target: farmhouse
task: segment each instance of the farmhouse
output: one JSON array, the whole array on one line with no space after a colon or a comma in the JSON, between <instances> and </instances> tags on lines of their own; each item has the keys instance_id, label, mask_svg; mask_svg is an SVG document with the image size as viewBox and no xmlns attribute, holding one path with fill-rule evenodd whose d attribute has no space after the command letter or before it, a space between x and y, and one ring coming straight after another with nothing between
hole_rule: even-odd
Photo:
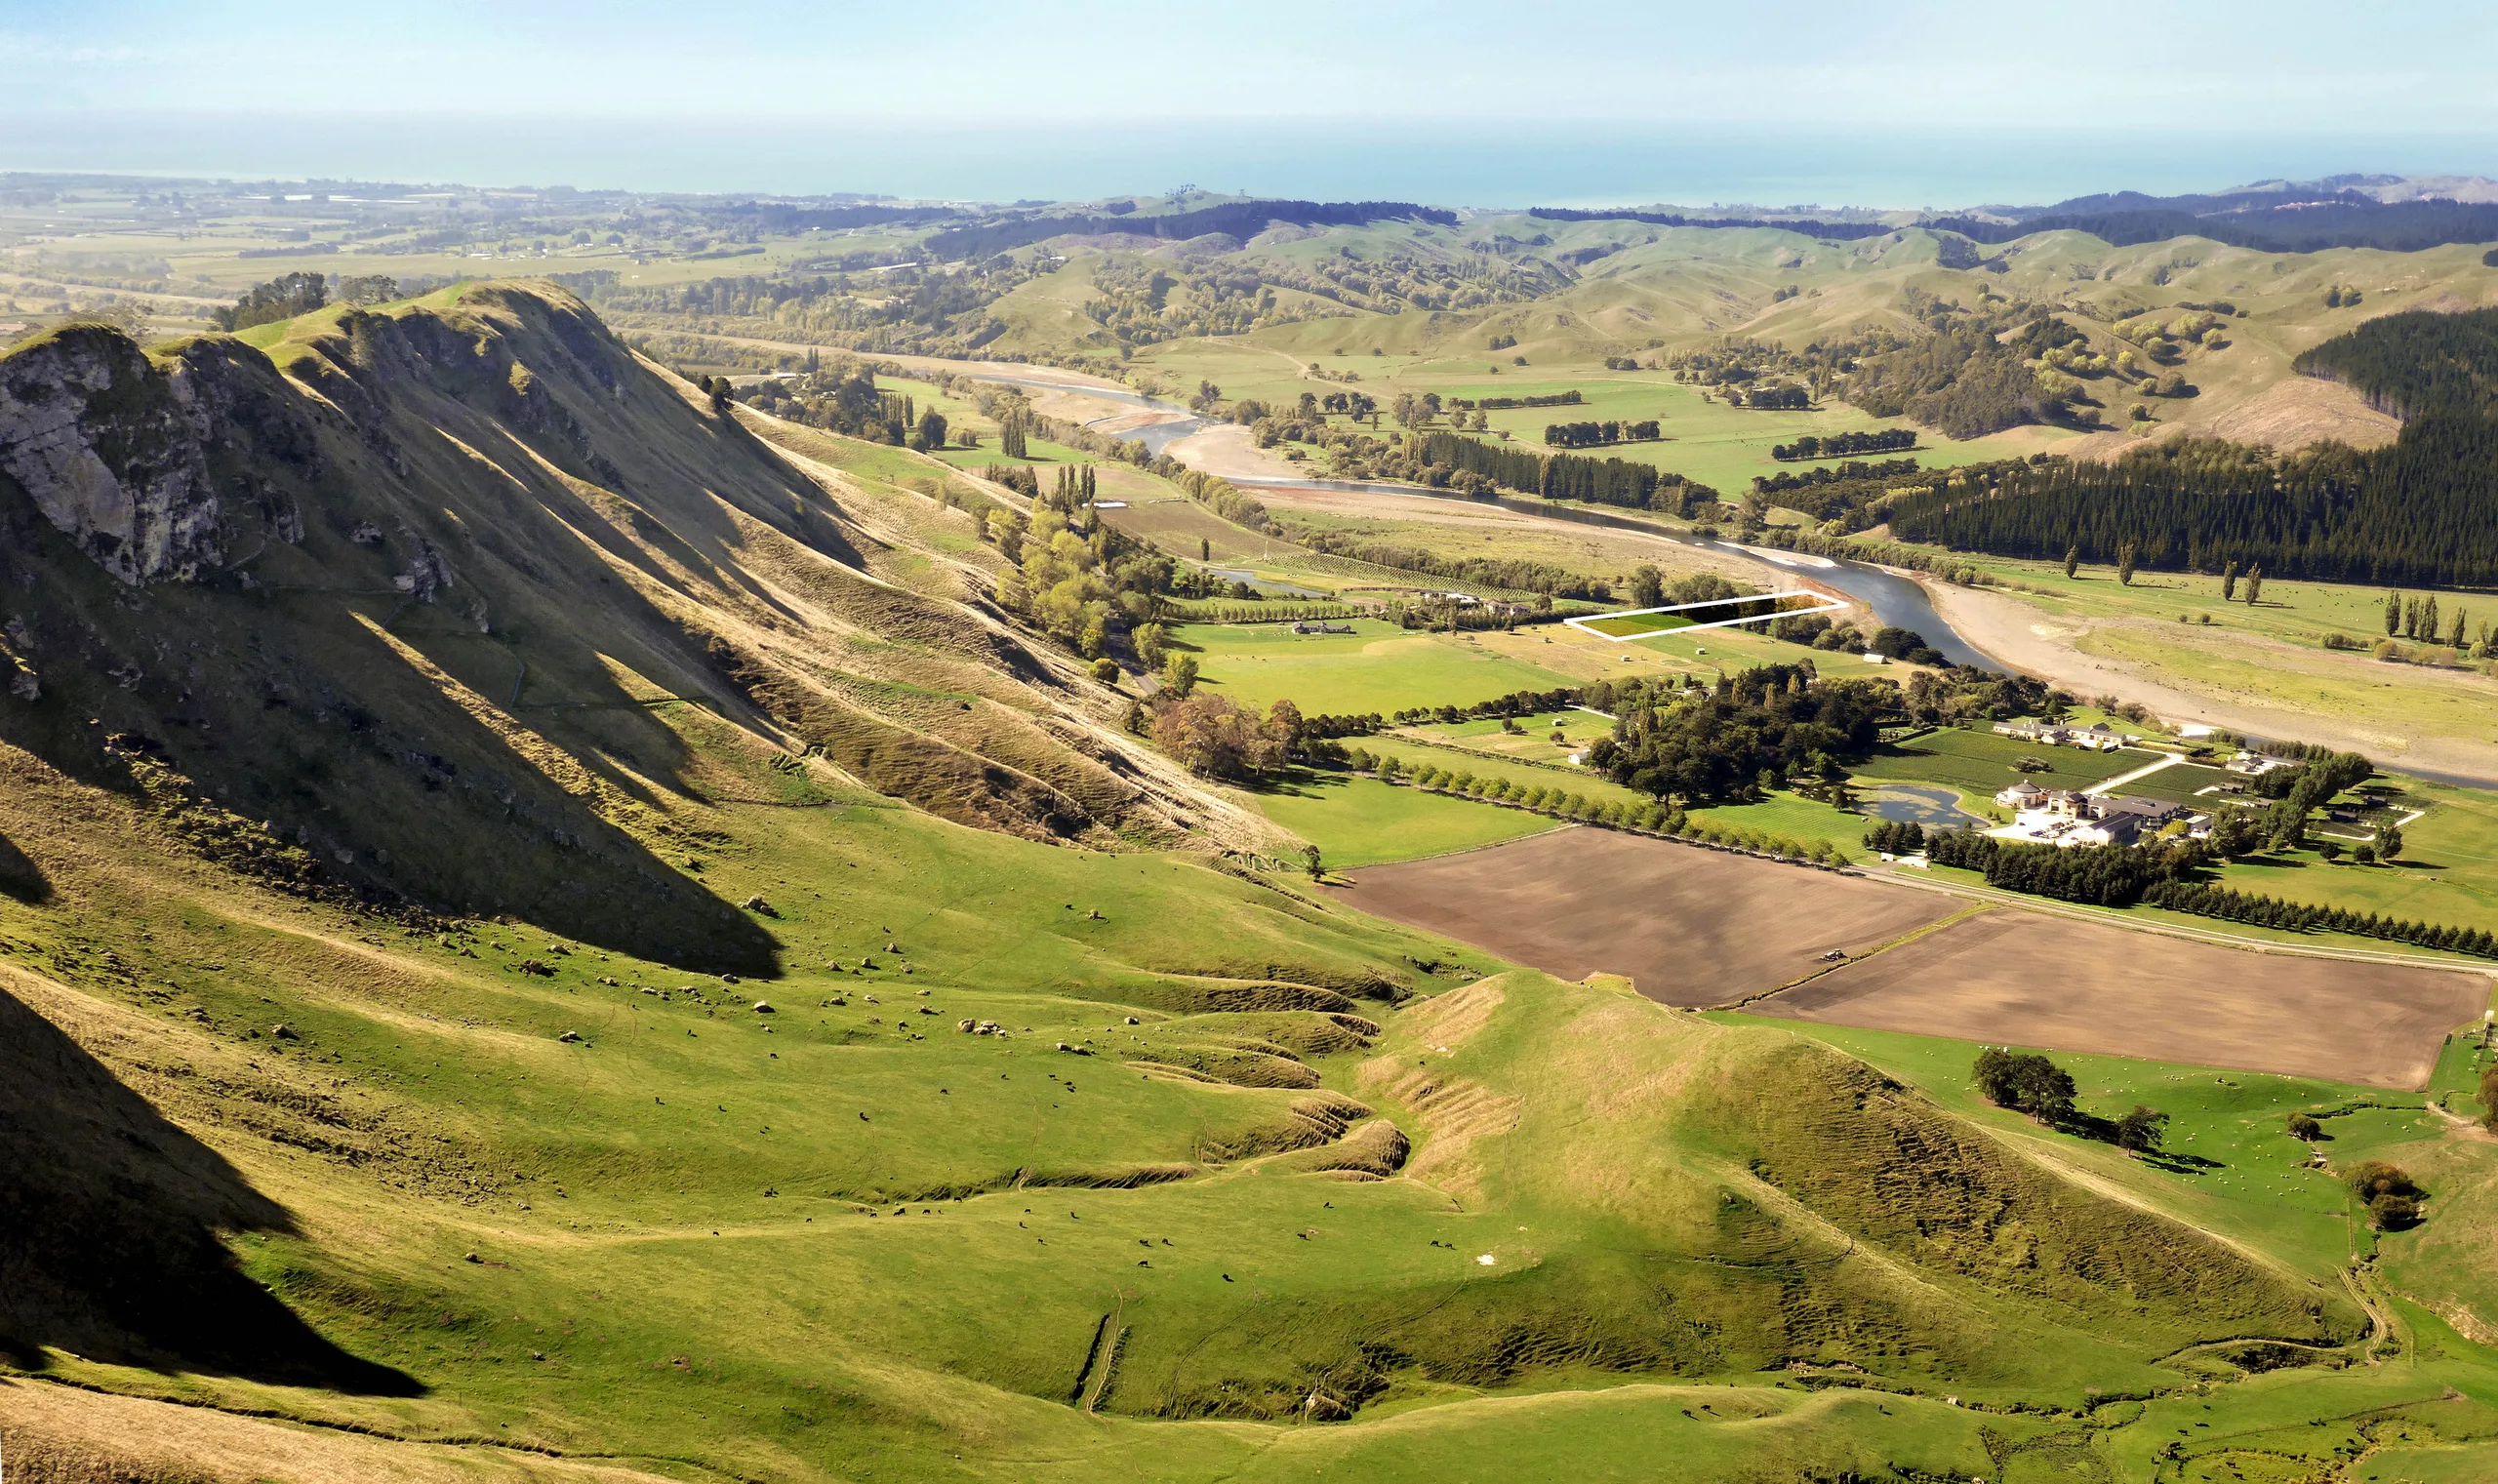
<instances>
[{"instance_id":1,"label":"farmhouse","mask_svg":"<svg viewBox=\"0 0 2498 1484\"><path fill-rule=\"evenodd\" d=\"M2224 767L2226 771L2249 777L2258 777L2275 770L2289 765L2283 759L2262 755L2240 748Z\"/></svg>"},{"instance_id":2,"label":"farmhouse","mask_svg":"<svg viewBox=\"0 0 2498 1484\"><path fill-rule=\"evenodd\" d=\"M2035 788L2026 782L1997 795L1997 802L2017 809L2014 824L1991 832L2000 838L2067 846L2138 844L2180 822L2191 838L2208 834L2210 818L2169 801L2065 790L2040 791L2035 804L2014 803L2018 788Z\"/></svg>"},{"instance_id":3,"label":"farmhouse","mask_svg":"<svg viewBox=\"0 0 2498 1484\"><path fill-rule=\"evenodd\" d=\"M2111 751L2141 742L2138 735L2120 733L2104 722L2085 728L2075 728L2035 720L2021 720L1995 724L1992 729L1995 734L2050 745L2071 745L2086 750Z\"/></svg>"}]
</instances>

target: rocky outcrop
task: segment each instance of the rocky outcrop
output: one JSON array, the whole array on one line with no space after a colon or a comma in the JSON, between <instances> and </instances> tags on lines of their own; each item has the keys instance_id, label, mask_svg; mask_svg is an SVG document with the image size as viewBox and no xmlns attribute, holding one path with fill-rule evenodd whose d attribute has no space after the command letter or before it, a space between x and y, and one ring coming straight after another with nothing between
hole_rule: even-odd
<instances>
[{"instance_id":1,"label":"rocky outcrop","mask_svg":"<svg viewBox=\"0 0 2498 1484\"><path fill-rule=\"evenodd\" d=\"M127 583L189 578L222 559L222 509L189 409L196 402L182 377L158 369L124 336L108 329L75 327L0 361L0 473L22 487L42 513L90 556Z\"/></svg>"}]
</instances>

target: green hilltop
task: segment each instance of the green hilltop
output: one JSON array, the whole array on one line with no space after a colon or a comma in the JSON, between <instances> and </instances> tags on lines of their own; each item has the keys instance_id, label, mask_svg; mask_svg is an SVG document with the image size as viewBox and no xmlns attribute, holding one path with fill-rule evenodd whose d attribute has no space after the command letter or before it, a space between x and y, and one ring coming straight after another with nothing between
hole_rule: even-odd
<instances>
[{"instance_id":1,"label":"green hilltop","mask_svg":"<svg viewBox=\"0 0 2498 1484\"><path fill-rule=\"evenodd\" d=\"M1964 1046L1672 1011L1604 977L1573 984L1366 916L1277 862L1298 841L1129 734L1123 694L991 604L1003 565L977 523L997 494L930 460L729 408L632 351L568 292L502 282L141 349L111 330L70 327L0 357L0 627L18 682L0 703L0 1438L35 1479L1115 1478L2198 1479L2382 1461L2461 1479L2496 1461L2486 1146L2389 1094L2245 1073L2191 1103L2163 1088L2207 1070L2101 1059L2082 1072L2092 1108L2160 1098L2233 1165L2291 1167L2286 1111L2330 1114L2338 1163L2380 1153L2430 1173L2433 1220L2382 1240L2319 1212L2272 1226L2176 1178L1974 1101Z\"/></svg>"}]
</instances>

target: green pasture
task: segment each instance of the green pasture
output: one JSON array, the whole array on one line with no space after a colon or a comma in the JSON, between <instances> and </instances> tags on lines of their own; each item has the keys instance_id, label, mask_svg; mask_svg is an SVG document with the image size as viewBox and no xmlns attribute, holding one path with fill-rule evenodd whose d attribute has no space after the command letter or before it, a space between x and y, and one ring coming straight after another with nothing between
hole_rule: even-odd
<instances>
[{"instance_id":1,"label":"green pasture","mask_svg":"<svg viewBox=\"0 0 2498 1484\"><path fill-rule=\"evenodd\" d=\"M1560 827L1560 822L1542 815L1335 771L1300 771L1280 783L1248 796L1269 819L1318 846L1328 868L1345 868L1438 855L1505 842Z\"/></svg>"},{"instance_id":2,"label":"green pasture","mask_svg":"<svg viewBox=\"0 0 2498 1484\"><path fill-rule=\"evenodd\" d=\"M1498 718L1408 728L1414 734L1475 753L1564 765L1569 755L1611 731L1608 719L1573 707L1557 711L1514 718L1518 731L1509 732ZM1567 740L1557 744L1551 740L1557 728Z\"/></svg>"},{"instance_id":3,"label":"green pasture","mask_svg":"<svg viewBox=\"0 0 2498 1484\"><path fill-rule=\"evenodd\" d=\"M1447 745L1433 745L1390 734L1347 740L1346 746L1359 748L1377 756L1393 757L1410 772L1427 766L1532 787L1556 788L1598 802L1646 806L1655 802L1650 796L1610 782L1591 770L1577 767L1542 765ZM1586 738L1603 735L1600 725Z\"/></svg>"},{"instance_id":4,"label":"green pasture","mask_svg":"<svg viewBox=\"0 0 2498 1484\"><path fill-rule=\"evenodd\" d=\"M1770 663L1810 663L1821 678L1887 678L1902 682L1916 671L1914 666L1869 663L1857 653L1817 649L1740 627L1720 627L1689 632L1663 631L1628 641L1628 645L1664 657L1686 670L1731 672Z\"/></svg>"},{"instance_id":5,"label":"green pasture","mask_svg":"<svg viewBox=\"0 0 2498 1484\"><path fill-rule=\"evenodd\" d=\"M2001 581L2005 593L2050 617L2092 625L2073 641L2083 653L2117 660L2190 692L2345 722L2360 718L2392 738L2444 737L2487 741L2485 717L2498 697L2484 662L2444 665L2372 659L2368 650L2384 636L2385 587L2266 578L2256 605L2245 603L2246 583L2237 582L2235 601L2223 598L2220 576L2142 571L2122 584L2111 569L2084 565L2069 580L2058 563L1953 553L1952 562L1978 568ZM2461 610L2471 638L2483 621L2498 620L2498 601L2480 593L2439 592L2442 628ZM2397 638L2401 651L2418 658L2428 645ZM2336 652L2325 647L2335 635L2354 647Z\"/></svg>"},{"instance_id":6,"label":"green pasture","mask_svg":"<svg viewBox=\"0 0 2498 1484\"><path fill-rule=\"evenodd\" d=\"M1360 1098L1430 1150L1438 1126L1357 1073L1367 1051L1310 1010L1199 1013L1203 984L1391 983L1433 995L1496 967L1482 955L1167 855L1074 852L947 824L823 779L790 781L750 768L770 802L723 805L697 874L724 899L765 898L786 971L767 983L732 983L503 923L443 941L390 931L369 954L201 897L128 893L114 944L176 998L130 997L141 1015L295 1027L300 1040L250 1043L270 1072L344 1082L423 1137L393 1145L377 1173L245 1151L245 1175L301 1218L302 1230L235 1236L241 1268L339 1344L422 1382L423 1397L364 1398L48 1356L62 1379L316 1423L612 1457L667 1457L745 1476L959 1477L962 1460L1008 1458L1036 1477L1517 1476L1560 1460L1697 1484L1739 1466L1812 1471L1903 1463L1967 1474L2060 1424L1949 1407L1924 1392L2081 1406L2086 1385L2133 1392L2176 1384L2153 1359L2214 1332L2164 1296L2049 1304L1936 1267L1951 1304L1904 1303L1887 1266L1844 1263L1845 1241L1773 1213L1726 1227L1723 1201L1772 1140L1840 1226L1877 1221L1892 1166L1871 1163L1834 1059L1786 1060L1796 1026L1721 1027L1615 993L1511 975L1501 1014L1469 1041L1439 1029L1462 1075L1517 1102L1517 1127L1491 1132L1480 1193L1452 1200L1454 1173L1359 1183L1304 1173L1288 1143L1301 1088L1204 1078L1283 1073ZM1973 1107L1994 1128L2309 1269L2337 1233L2320 1196L2268 1165L2262 1124L2297 1096L2258 1079L2155 1081L2080 1068L2092 1109L2138 1094L2181 1115L2177 1145L2222 1165L2194 1179L2128 1169ZM1341 866L1489 844L1551 826L1537 815L1324 774L1254 797ZM1921 1393L1811 1392L1749 1368L1774 1294L1744 1277L1753 1247L1828 1254L1809 1312L1855 1314L1872 1340L1833 1351ZM1669 1330L1658 1366L1492 1366L1480 1336L1549 1339L1652 1312L1661 1263L1683 1300L1739 1314L1730 1353ZM1320 1372L1386 1333L1410 1356L1352 1424L1281 1426ZM1807 1032L1955 1103L1943 1075L1969 1048L1914 1058L1818 1026ZM1106 1315L1124 1332L1116 1384L1093 1417L1070 1406ZM2330 1121L2350 1151L2396 1149L2417 1121L2399 1109L2354 1110ZM0 900L0 937L48 945L59 927L47 912ZM1372 998L1388 1050L1443 1060ZM1721 816L1792 834L1783 797ZM2451 1381L2484 1394L2459 1359L2428 1373L2430 1396ZM2319 1372L2315 1414L2352 1396ZM1166 1165L1192 1178L1103 1189ZM997 1021L1005 1039L953 1030L964 1018ZM2066 1228L2108 1210L2076 1196Z\"/></svg>"},{"instance_id":7,"label":"green pasture","mask_svg":"<svg viewBox=\"0 0 2498 1484\"><path fill-rule=\"evenodd\" d=\"M2337 633L2370 644L2384 636L2383 610L2389 588L2267 576L2256 605L2246 604L2247 583L2241 579L2236 585L2234 598L2225 598L2220 575L2138 570L2129 584L2119 581L2114 568L2085 563L2069 579L2060 563L1954 552L1951 559L1997 578L2012 594L2055 616L2145 619L2197 631L2208 615L2212 627L2318 647L2326 634ZM2441 613L2449 622L2459 603L2470 618L2498 619L2498 600L2449 592L2439 594ZM2196 622L2177 625L2181 614Z\"/></svg>"},{"instance_id":8,"label":"green pasture","mask_svg":"<svg viewBox=\"0 0 2498 1484\"><path fill-rule=\"evenodd\" d=\"M2367 1241L2364 1222L2352 1225L2352 1199L2336 1177L2304 1168L2312 1148L2282 1132L2287 1115L2304 1111L2323 1119L2329 1139L2319 1146L2338 1167L2384 1155L2439 1132L2440 1123L2417 1096L2327 1081L2061 1051L2047 1054L2076 1079L2079 1110L2112 1119L2140 1103L2170 1114L2162 1148L2173 1158L2160 1162L2137 1159L2113 1145L2043 1128L2020 1113L1994 1107L1978 1095L1969 1070L1981 1046L1952 1039L1729 1013L1728 1022L1774 1024L1836 1047L1914 1086L1934 1102L2051 1159L2115 1183L2174 1218L2247 1242L2315 1276L2329 1275Z\"/></svg>"},{"instance_id":9,"label":"green pasture","mask_svg":"<svg viewBox=\"0 0 2498 1484\"><path fill-rule=\"evenodd\" d=\"M1462 637L1402 630L1382 621L1360 620L1351 635L1295 635L1287 625L1254 626L1185 625L1173 631L1176 639L1195 652L1203 682L1241 705L1263 710L1277 700L1291 699L1305 714L1386 714L1419 705L1469 704L1518 691L1559 689L1575 684L1566 676L1486 652Z\"/></svg>"},{"instance_id":10,"label":"green pasture","mask_svg":"<svg viewBox=\"0 0 2498 1484\"><path fill-rule=\"evenodd\" d=\"M1212 381L1231 399L1253 398L1281 409L1297 405L1300 394L1358 389L1386 407L1401 392L1436 392L1445 399L1551 395L1577 389L1583 401L1575 406L1488 410L1486 436L1544 453L1543 429L1550 423L1658 419L1664 440L1579 451L1591 456L1649 463L1712 487L1732 501L1750 490L1753 477L1817 465L1779 463L1769 450L1798 438L1907 425L1905 420L1875 418L1835 399L1803 413L1734 408L1698 386L1673 382L1670 373L1607 371L1600 355L1579 350L1555 360L1534 355L1525 369L1509 364L1515 351L1470 354L1454 349L1394 348L1380 356L1367 352L1403 329L1371 316L1305 323L1234 338L1176 341L1139 349L1134 361L1172 388ZM2035 452L2074 435L2059 429L2024 428L1961 443L1928 434L1913 457L1924 467L1947 467ZM1314 341L1332 341L1315 352L1301 348Z\"/></svg>"},{"instance_id":11,"label":"green pasture","mask_svg":"<svg viewBox=\"0 0 2498 1484\"><path fill-rule=\"evenodd\" d=\"M1713 805L1688 811L1691 819L1729 827L1748 828L1805 843L1820 839L1838 847L1852 860L1863 857L1862 837L1874 821L1871 816L1837 809L1827 803L1785 792L1771 792L1757 802Z\"/></svg>"},{"instance_id":12,"label":"green pasture","mask_svg":"<svg viewBox=\"0 0 2498 1484\"><path fill-rule=\"evenodd\" d=\"M1609 636L1623 637L1686 628L1701 621L1689 615L1659 613L1591 620L1585 626Z\"/></svg>"},{"instance_id":13,"label":"green pasture","mask_svg":"<svg viewBox=\"0 0 2498 1484\"><path fill-rule=\"evenodd\" d=\"M2310 829L2311 847L2294 852L2259 855L2227 864L2221 875L2225 885L2288 900L2457 927L2498 929L2498 795L2399 779L2408 807L2424 810L2419 819L2402 826L2403 852L2394 862L2361 866L2347 854L2355 841L2339 840L2346 853L2339 862L2327 862L2312 847L2333 834L2366 838L2371 829L2318 820Z\"/></svg>"},{"instance_id":14,"label":"green pasture","mask_svg":"<svg viewBox=\"0 0 2498 1484\"><path fill-rule=\"evenodd\" d=\"M2349 722L2357 720L2397 739L2441 737L2482 742L2491 735L2485 721L2498 690L2483 669L2378 662L2363 654L2337 654L2289 646L2251 645L2223 631L2179 624L2175 627L2104 625L2089 629L2073 642L2080 652L2142 667L2146 674L2217 699Z\"/></svg>"}]
</instances>

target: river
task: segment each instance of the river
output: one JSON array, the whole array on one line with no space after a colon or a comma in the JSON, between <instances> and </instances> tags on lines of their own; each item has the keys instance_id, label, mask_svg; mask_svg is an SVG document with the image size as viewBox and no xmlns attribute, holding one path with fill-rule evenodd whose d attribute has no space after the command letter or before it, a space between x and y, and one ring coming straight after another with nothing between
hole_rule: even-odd
<instances>
[{"instance_id":1,"label":"river","mask_svg":"<svg viewBox=\"0 0 2498 1484\"><path fill-rule=\"evenodd\" d=\"M1796 574L1841 591L1866 607L1879 623L1914 631L1951 662L2002 671L2012 668L1971 645L1938 614L1914 580L1861 563L1669 534L1656 523L1599 508L1504 494L1487 499L1406 484L1229 475L1228 482L1244 489L1296 489L1409 495L1491 504L1528 516L1630 531L1673 543L1712 549L1759 567L1775 582ZM1007 384L1080 393L1166 415L1166 420L1122 433L1158 457L1173 443L1201 430L1208 422L1180 405L1130 390L1052 378L1042 370L992 370L983 367L963 374Z\"/></svg>"},{"instance_id":2,"label":"river","mask_svg":"<svg viewBox=\"0 0 2498 1484\"><path fill-rule=\"evenodd\" d=\"M1233 476L1228 482L1247 490L1277 489L1386 493L1491 504L1527 516L1630 531L1673 543L1714 550L1759 567L1775 582L1798 576L1836 589L1868 607L1879 623L1915 631L1951 662L2002 671L2011 668L1972 646L1936 612L1921 586L1912 580L1868 564L1670 534L1654 522L1592 507L1508 495L1485 498L1402 484Z\"/></svg>"},{"instance_id":3,"label":"river","mask_svg":"<svg viewBox=\"0 0 2498 1484\"><path fill-rule=\"evenodd\" d=\"M1914 631L1954 663L2011 673L2016 667L1978 649L1938 613L1917 582L1895 572L1866 564L1694 537L1671 535L1652 522L1603 509L1505 494L1485 499L1405 484L1271 477L1229 476L1229 483L1247 489L1295 489L1393 494L1487 503L1526 516L1630 531L1674 543L1709 548L1757 566L1771 582L1798 575L1840 591L1864 605L1880 623ZM1166 415L1166 420L1126 433L1158 456L1173 443L1204 428L1208 421L1172 402L1125 389L1054 379L1044 371L992 371L981 366L963 374L1016 385L1077 392ZM2397 759L2382 761L2381 766L2434 782L2475 789L2498 789L2498 778L2420 769Z\"/></svg>"}]
</instances>

